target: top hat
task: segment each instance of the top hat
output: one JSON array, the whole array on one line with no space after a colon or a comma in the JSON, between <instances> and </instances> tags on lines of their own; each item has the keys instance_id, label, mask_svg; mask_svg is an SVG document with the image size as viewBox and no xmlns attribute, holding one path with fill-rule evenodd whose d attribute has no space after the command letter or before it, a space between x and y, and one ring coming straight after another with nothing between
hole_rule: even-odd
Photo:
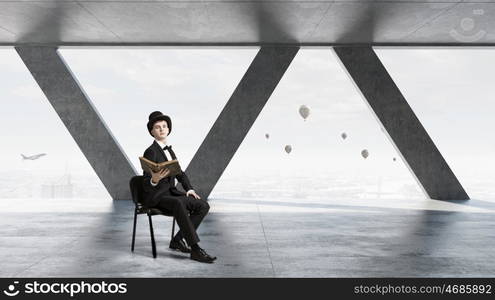
<instances>
[{"instance_id":1,"label":"top hat","mask_svg":"<svg viewBox=\"0 0 495 300\"><path fill-rule=\"evenodd\" d=\"M147 127L150 134L154 124L159 121L166 121L169 131L168 135L169 134L170 134L172 127L172 125L170 117L166 115L163 115L162 112L158 111L153 111L149 116L149 120L147 124Z\"/></svg>"}]
</instances>

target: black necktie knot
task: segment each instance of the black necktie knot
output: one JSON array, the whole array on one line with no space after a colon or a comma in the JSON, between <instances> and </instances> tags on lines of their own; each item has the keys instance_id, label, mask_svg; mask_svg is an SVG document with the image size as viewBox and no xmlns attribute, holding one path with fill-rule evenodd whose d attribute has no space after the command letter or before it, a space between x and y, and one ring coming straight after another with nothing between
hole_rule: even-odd
<instances>
[{"instance_id":1,"label":"black necktie knot","mask_svg":"<svg viewBox=\"0 0 495 300\"><path fill-rule=\"evenodd\" d=\"M168 146L166 146L162 149L165 150L169 150L173 147L170 145Z\"/></svg>"}]
</instances>

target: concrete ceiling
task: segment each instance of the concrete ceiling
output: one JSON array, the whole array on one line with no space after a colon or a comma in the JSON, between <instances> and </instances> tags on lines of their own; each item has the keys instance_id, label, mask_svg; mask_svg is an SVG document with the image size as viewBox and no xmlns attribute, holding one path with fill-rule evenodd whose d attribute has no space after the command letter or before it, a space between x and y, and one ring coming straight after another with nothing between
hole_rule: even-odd
<instances>
[{"instance_id":1,"label":"concrete ceiling","mask_svg":"<svg viewBox=\"0 0 495 300\"><path fill-rule=\"evenodd\" d=\"M0 0L0 45L40 44L53 45L246 45L279 44L318 45L353 44L396 45L495 45L495 2L488 1L428 0L397 0L379 1L367 0L311 1L307 0L291 1L287 0L269 1L237 0L222 1L200 0L193 1L81 0L77 1L63 0L56 1L44 0Z\"/></svg>"}]
</instances>

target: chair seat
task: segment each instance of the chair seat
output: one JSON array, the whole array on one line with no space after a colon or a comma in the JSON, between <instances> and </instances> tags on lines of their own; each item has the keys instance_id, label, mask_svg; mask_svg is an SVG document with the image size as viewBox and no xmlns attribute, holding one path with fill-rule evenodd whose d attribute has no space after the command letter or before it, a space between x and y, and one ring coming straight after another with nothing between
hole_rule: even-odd
<instances>
[{"instance_id":1,"label":"chair seat","mask_svg":"<svg viewBox=\"0 0 495 300\"><path fill-rule=\"evenodd\" d=\"M142 207L138 207L137 212L139 214L143 214L148 213L149 210L150 215L158 215L173 216L173 213L169 211L165 211L157 208L148 208L144 207L140 206Z\"/></svg>"},{"instance_id":2,"label":"chair seat","mask_svg":"<svg viewBox=\"0 0 495 300\"><path fill-rule=\"evenodd\" d=\"M152 208L150 209L151 215L158 215L173 216L173 213L169 211L166 211L155 208Z\"/></svg>"}]
</instances>

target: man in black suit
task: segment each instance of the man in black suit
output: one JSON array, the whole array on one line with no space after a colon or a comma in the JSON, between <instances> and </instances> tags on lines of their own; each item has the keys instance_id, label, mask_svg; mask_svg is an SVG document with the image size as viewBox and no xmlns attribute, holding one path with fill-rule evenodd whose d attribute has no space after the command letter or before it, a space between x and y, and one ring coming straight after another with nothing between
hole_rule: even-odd
<instances>
[{"instance_id":1,"label":"man in black suit","mask_svg":"<svg viewBox=\"0 0 495 300\"><path fill-rule=\"evenodd\" d=\"M191 259L201 262L211 263L217 258L211 256L199 246L199 239L196 230L209 210L209 206L207 202L201 199L199 195L195 192L186 174L181 169L181 173L175 176L168 176L168 170L162 170L161 172L153 173L144 172L144 205L151 208L156 208L167 211L172 212L176 219L180 229L170 243L170 248L176 250L190 254ZM170 145L168 145L166 139L172 128L171 117L164 115L157 110L149 115L149 120L147 124L148 131L155 139L152 145L146 149L143 156L148 159L155 162L162 162L177 158ZM175 186L175 177L181 183L186 193L179 191ZM185 239L190 248L184 243L183 239Z\"/></svg>"}]
</instances>

